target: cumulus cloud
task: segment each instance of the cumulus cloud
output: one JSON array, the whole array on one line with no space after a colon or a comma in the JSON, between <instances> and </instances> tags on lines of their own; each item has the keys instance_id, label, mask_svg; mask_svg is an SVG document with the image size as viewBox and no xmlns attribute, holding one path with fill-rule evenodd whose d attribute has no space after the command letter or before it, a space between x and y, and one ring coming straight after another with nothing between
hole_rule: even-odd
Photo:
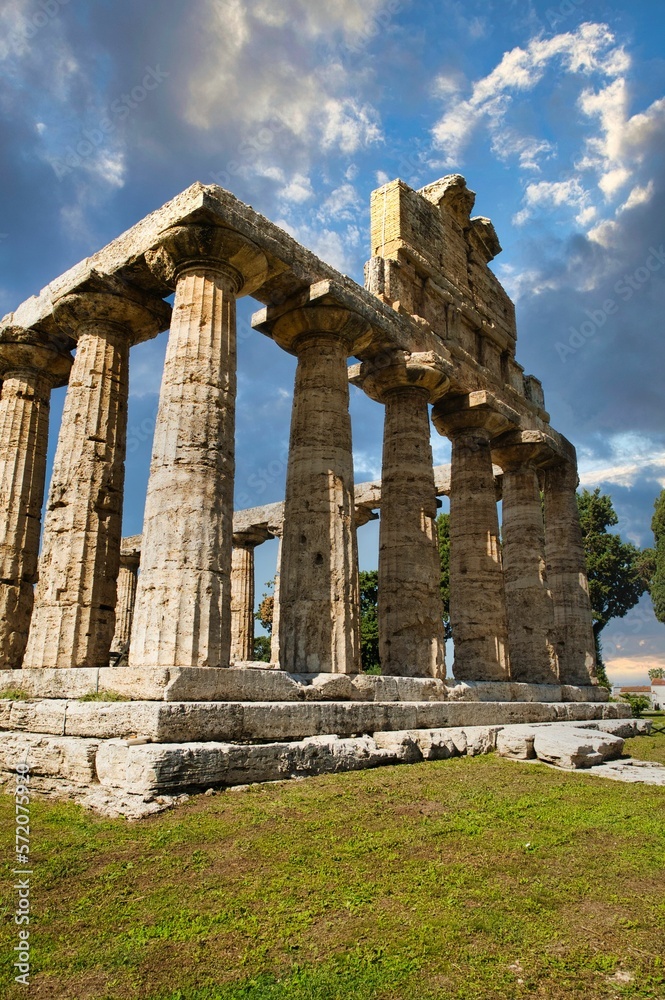
<instances>
[{"instance_id":1,"label":"cumulus cloud","mask_svg":"<svg viewBox=\"0 0 665 1000\"><path fill-rule=\"evenodd\" d=\"M540 37L531 40L525 48L517 47L506 53L492 72L474 83L469 97L448 109L432 130L436 146L444 152L444 166L458 165L475 130L485 122L496 154L504 160L512 156L524 157L525 149L529 151L521 164L532 169L540 158L551 151L551 146L547 141L513 133L512 138L506 138L505 121L513 102L513 95L533 90L541 81L550 65L555 62L567 73L588 75L595 72L614 78L629 67L629 59L622 47L616 45L614 36L606 25L586 23L580 26L577 31L562 33L548 39ZM442 77L434 84L440 89L444 86L446 77Z\"/></svg>"},{"instance_id":2,"label":"cumulus cloud","mask_svg":"<svg viewBox=\"0 0 665 1000\"><path fill-rule=\"evenodd\" d=\"M362 85L361 75L350 73L332 50L323 58L313 42L335 37L352 38L385 5L377 0L366 3L342 0L320 7L297 0L286 0L278 5L267 2L255 6L219 0L205 0L202 11L208 25L204 38L198 38L198 59L189 79L184 109L185 118L199 129L208 130L225 123L240 122L247 133L266 124L278 122L296 144L311 151L336 149L349 154L379 141L383 137L378 114L370 101L357 98Z\"/></svg>"}]
</instances>

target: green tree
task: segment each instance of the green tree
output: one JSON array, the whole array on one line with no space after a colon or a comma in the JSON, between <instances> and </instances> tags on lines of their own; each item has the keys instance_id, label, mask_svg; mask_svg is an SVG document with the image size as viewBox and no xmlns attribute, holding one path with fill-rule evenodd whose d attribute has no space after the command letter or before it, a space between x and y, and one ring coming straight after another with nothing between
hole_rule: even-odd
<instances>
[{"instance_id":1,"label":"green tree","mask_svg":"<svg viewBox=\"0 0 665 1000\"><path fill-rule=\"evenodd\" d=\"M362 668L365 672L374 673L380 673L379 641L378 632L378 571L361 571L359 575L360 583L360 616L361 656Z\"/></svg>"},{"instance_id":2,"label":"green tree","mask_svg":"<svg viewBox=\"0 0 665 1000\"><path fill-rule=\"evenodd\" d=\"M443 604L443 615L446 640L453 636L450 621L450 515L446 513L440 513L436 519L439 555L441 569L440 582L440 591Z\"/></svg>"},{"instance_id":3,"label":"green tree","mask_svg":"<svg viewBox=\"0 0 665 1000\"><path fill-rule=\"evenodd\" d=\"M256 636L254 640L254 659L257 661L270 662L271 658L271 637L273 624L274 604L274 594L269 592L264 592L259 608L254 617L261 624L269 635ZM274 579L265 583L269 591L274 589Z\"/></svg>"},{"instance_id":4,"label":"green tree","mask_svg":"<svg viewBox=\"0 0 665 1000\"><path fill-rule=\"evenodd\" d=\"M653 668L648 671L649 677L651 681L658 679L665 679L665 668Z\"/></svg>"},{"instance_id":5,"label":"green tree","mask_svg":"<svg viewBox=\"0 0 665 1000\"><path fill-rule=\"evenodd\" d=\"M598 670L601 681L609 687L602 658L601 632L612 618L623 617L638 603L640 598L649 588L648 555L629 542L624 542L618 534L607 530L619 522L609 495L602 494L598 487L592 492L585 489L577 494L577 499L586 556L590 598L593 616L593 627L598 657Z\"/></svg>"},{"instance_id":6,"label":"green tree","mask_svg":"<svg viewBox=\"0 0 665 1000\"><path fill-rule=\"evenodd\" d=\"M271 658L271 640L269 636L261 635L254 638L254 660L258 662L270 662Z\"/></svg>"},{"instance_id":7,"label":"green tree","mask_svg":"<svg viewBox=\"0 0 665 1000\"><path fill-rule=\"evenodd\" d=\"M665 488L660 494L655 503L655 510L652 521L652 528L656 545L653 572L651 582L650 591L655 614L659 621L665 622Z\"/></svg>"},{"instance_id":8,"label":"green tree","mask_svg":"<svg viewBox=\"0 0 665 1000\"><path fill-rule=\"evenodd\" d=\"M624 694L620 697L625 701L629 703L634 718L641 718L643 713L651 708L651 703L649 698L645 695L629 694Z\"/></svg>"}]
</instances>

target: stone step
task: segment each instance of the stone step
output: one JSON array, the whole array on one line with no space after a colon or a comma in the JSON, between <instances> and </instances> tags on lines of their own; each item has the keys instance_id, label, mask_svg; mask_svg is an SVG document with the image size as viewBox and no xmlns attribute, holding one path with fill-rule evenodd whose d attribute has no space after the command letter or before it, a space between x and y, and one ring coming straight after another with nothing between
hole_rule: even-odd
<instances>
[{"instance_id":1,"label":"stone step","mask_svg":"<svg viewBox=\"0 0 665 1000\"><path fill-rule=\"evenodd\" d=\"M381 702L448 701L537 702L608 702L608 691L603 687L503 682L461 682L424 678L334 674L293 674L255 664L247 664L239 667L221 668L173 668L148 671L123 667L101 668L0 670L0 690L20 689L33 698L78 698L92 692L107 690L136 701L279 701L360 701Z\"/></svg>"},{"instance_id":2,"label":"stone step","mask_svg":"<svg viewBox=\"0 0 665 1000\"><path fill-rule=\"evenodd\" d=\"M622 718L630 713L629 706L615 703L461 702L176 702L90 702L71 700L42 699L26 701L0 701L0 729L89 738L107 739L137 736L160 742L299 739L333 733L342 736L397 730L428 729L456 726L602 720Z\"/></svg>"}]
</instances>

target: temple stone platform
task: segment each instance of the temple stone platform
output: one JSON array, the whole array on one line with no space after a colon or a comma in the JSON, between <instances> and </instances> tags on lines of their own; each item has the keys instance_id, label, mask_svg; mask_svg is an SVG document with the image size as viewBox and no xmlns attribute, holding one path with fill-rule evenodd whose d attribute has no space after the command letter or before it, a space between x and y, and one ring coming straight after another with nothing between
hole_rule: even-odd
<instances>
[{"instance_id":1,"label":"temple stone platform","mask_svg":"<svg viewBox=\"0 0 665 1000\"><path fill-rule=\"evenodd\" d=\"M621 704L463 703L312 704L206 703L96 703L46 700L8 703L0 706L0 779L10 793L17 770L27 761L30 769L30 786L34 793L70 799L108 815L137 819L182 802L190 794L316 775L502 751L500 734L508 732L513 756L516 730L525 729L532 742L538 730L575 734L584 729L614 735L620 752L623 738L648 731L648 725L625 717L630 708ZM356 735L324 734L297 738L297 728L331 727ZM280 739L270 736L272 731L283 733Z\"/></svg>"},{"instance_id":2,"label":"temple stone platform","mask_svg":"<svg viewBox=\"0 0 665 1000\"><path fill-rule=\"evenodd\" d=\"M290 674L261 662L228 668L165 668L148 671L130 667L0 670L0 692L18 690L30 698L73 699L105 691L132 701L291 702L311 701L408 702L477 702L604 702L610 697L607 689L597 685L538 684L506 681L458 681L404 676L351 675L330 673Z\"/></svg>"}]
</instances>

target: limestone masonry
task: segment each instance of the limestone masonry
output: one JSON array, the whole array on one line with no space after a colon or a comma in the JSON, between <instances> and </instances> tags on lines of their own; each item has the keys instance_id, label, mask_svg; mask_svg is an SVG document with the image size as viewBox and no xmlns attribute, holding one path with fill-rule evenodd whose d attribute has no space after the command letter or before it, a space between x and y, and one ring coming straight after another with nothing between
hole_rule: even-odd
<instances>
[{"instance_id":1,"label":"limestone masonry","mask_svg":"<svg viewBox=\"0 0 665 1000\"><path fill-rule=\"evenodd\" d=\"M82 785L131 772L133 758L116 749L118 738L164 742L163 725L150 722L139 706L181 704L179 788L187 786L187 749L209 741L342 736L470 724L484 703L483 724L618 717L596 680L591 612L575 493L578 481L574 447L551 427L540 382L516 362L515 308L488 265L502 249L490 220L471 216L475 197L460 175L447 176L417 192L398 179L372 193L371 252L364 289L326 264L276 226L219 187L195 185L19 306L0 323L0 605L0 690L19 689L32 700L0 714L2 766L49 740L81 761ZM236 300L248 294L262 304L252 326L297 358L285 503L234 513L236 358ZM170 328L155 431L142 537L121 539L130 347ZM360 663L357 527L379 514L379 638L383 677L365 678ZM382 482L354 484L349 382L385 407ZM280 539L271 667L253 665L254 548L270 538ZM435 521L438 495L451 500L451 616L456 660L446 672ZM50 392L67 383L67 392L39 547L45 480ZM85 728L75 733L55 720L63 704L67 719L75 719L79 696L106 689L129 699L129 704L88 703ZM429 421L452 442L452 466L433 469ZM162 791L173 764L171 749L158 766ZM216 725L195 710L193 704L214 706ZM497 510L502 499L501 539Z\"/></svg>"}]
</instances>

